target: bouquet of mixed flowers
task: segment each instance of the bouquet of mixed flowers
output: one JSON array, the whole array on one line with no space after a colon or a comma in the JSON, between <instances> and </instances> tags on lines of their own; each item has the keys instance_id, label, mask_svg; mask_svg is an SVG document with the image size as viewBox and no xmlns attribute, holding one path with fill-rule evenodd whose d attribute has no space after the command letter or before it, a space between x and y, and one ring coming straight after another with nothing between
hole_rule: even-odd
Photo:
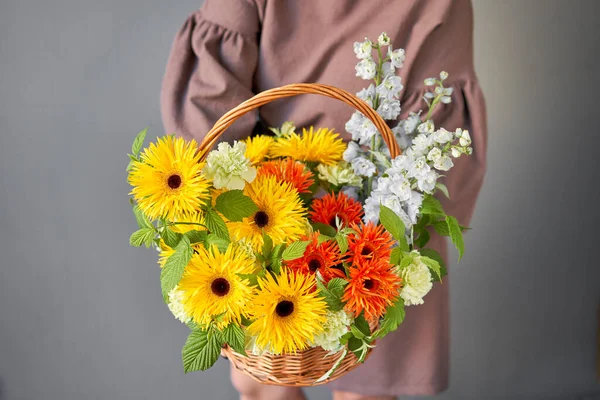
<instances>
[{"instance_id":1,"label":"bouquet of mixed flowers","mask_svg":"<svg viewBox=\"0 0 600 400\"><path fill-rule=\"evenodd\" d=\"M131 235L130 245L158 248L162 295L174 316L192 329L182 354L184 371L204 370L214 365L224 345L240 356L287 355L320 347L325 354L341 354L321 380L327 379L346 355L355 357L355 363L364 361L375 341L396 329L403 320L405 306L422 304L424 296L446 273L443 260L436 251L426 248L431 230L449 237L463 256L462 229L457 220L446 214L434 195L438 191L448 196L447 189L438 179L453 166L453 159L472 152L469 131L436 129L430 118L435 107L451 100L452 89L444 87L445 72L424 82L433 89L425 95L427 114L411 113L407 119L399 121L392 131L403 153L393 159L373 122L357 110L345 125L353 140L346 144L334 130L308 127L299 134L291 122L272 130L273 135L260 135L230 144L222 142L212 151L199 150L198 143L167 135L142 150L146 131L142 131L134 141L128 169L134 213L140 229ZM356 75L372 83L356 95L386 120L395 121L400 113L401 78L394 72L403 65L404 51L392 47L385 32L374 42L366 40L353 46L358 59Z\"/></svg>"}]
</instances>

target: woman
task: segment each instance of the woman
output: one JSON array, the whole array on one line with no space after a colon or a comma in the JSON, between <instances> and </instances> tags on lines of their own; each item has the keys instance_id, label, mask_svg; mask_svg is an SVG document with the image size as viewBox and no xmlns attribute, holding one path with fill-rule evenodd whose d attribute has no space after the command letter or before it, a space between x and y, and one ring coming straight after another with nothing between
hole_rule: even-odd
<instances>
[{"instance_id":1,"label":"woman","mask_svg":"<svg viewBox=\"0 0 600 400\"><path fill-rule=\"evenodd\" d=\"M188 18L175 40L167 67L162 90L162 112L167 132L200 140L218 118L235 106L259 92L290 83L311 82L330 84L356 93L366 84L355 76L353 42L375 37L386 31L394 46L405 48L407 58L400 72L404 85L401 117L423 108L424 79L446 69L450 75L446 85L454 88L452 104L436 109L433 118L437 125L453 131L457 127L469 128L473 139L474 155L457 159L445 182L453 198L444 202L448 214L455 215L464 226L469 224L485 171L486 121L484 100L473 69L472 10L470 0L286 0L206 0L202 8ZM443 285L436 284L421 307L408 307L405 321L397 331L384 338L364 365L331 384L335 399L392 399L400 395L431 395L444 390L448 383L448 278ZM268 126L278 126L289 120L300 126L311 125L334 128L348 138L343 127L353 111L346 104L324 97L307 95L275 101L261 108L260 114L247 114L225 132L223 140L241 139L249 135L256 126L258 117ZM232 381L243 399L304 399L300 389L259 385L232 369ZM430 245L446 256L446 241L434 236Z\"/></svg>"}]
</instances>

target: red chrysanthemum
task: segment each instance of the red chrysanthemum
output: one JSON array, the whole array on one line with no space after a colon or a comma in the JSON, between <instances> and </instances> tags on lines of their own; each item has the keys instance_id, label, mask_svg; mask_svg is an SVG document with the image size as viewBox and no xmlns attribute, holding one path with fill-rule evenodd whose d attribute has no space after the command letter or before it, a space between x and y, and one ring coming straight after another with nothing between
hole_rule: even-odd
<instances>
[{"instance_id":1,"label":"red chrysanthemum","mask_svg":"<svg viewBox=\"0 0 600 400\"><path fill-rule=\"evenodd\" d=\"M330 225L336 228L336 216L339 217L345 226L349 226L351 224L360 222L363 215L362 205L357 201L340 192L337 196L333 193L328 194L319 199L315 199L312 203L312 211L309 212L312 221Z\"/></svg>"},{"instance_id":2,"label":"red chrysanthemum","mask_svg":"<svg viewBox=\"0 0 600 400\"><path fill-rule=\"evenodd\" d=\"M311 240L302 257L294 260L285 261L285 265L291 269L307 275L315 274L318 270L326 282L335 277L346 278L344 271L335 267L342 262L339 248L336 242L326 241L319 244L318 241L319 233L317 231L309 237L305 237L301 240Z\"/></svg>"},{"instance_id":3,"label":"red chrysanthemum","mask_svg":"<svg viewBox=\"0 0 600 400\"><path fill-rule=\"evenodd\" d=\"M350 278L348 285L346 285L342 299L346 304L346 310L357 316L362 312L368 321L375 321L383 315L387 307L392 304L399 295L401 286L401 278L391 270L392 267L386 259L374 259L356 264L349 268Z\"/></svg>"},{"instance_id":4,"label":"red chrysanthemum","mask_svg":"<svg viewBox=\"0 0 600 400\"><path fill-rule=\"evenodd\" d=\"M360 224L351 224L350 227L357 233L353 233L348 236L349 251L348 252L349 262L353 264L374 259L382 259L388 261L391 253L394 240L392 236L383 226L372 223L365 224L361 222Z\"/></svg>"},{"instance_id":5,"label":"red chrysanthemum","mask_svg":"<svg viewBox=\"0 0 600 400\"><path fill-rule=\"evenodd\" d=\"M278 181L290 183L294 186L299 193L310 193L309 187L314 183L313 173L309 170L301 163L296 161L291 158L286 159L282 159L270 161L263 163L258 170L257 174L257 178L264 175L271 176L275 176Z\"/></svg>"}]
</instances>

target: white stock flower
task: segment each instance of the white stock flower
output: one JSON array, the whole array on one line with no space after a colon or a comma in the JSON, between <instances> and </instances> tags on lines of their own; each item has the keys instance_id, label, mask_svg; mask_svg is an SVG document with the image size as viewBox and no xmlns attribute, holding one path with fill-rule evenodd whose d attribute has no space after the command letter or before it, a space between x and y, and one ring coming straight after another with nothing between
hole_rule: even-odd
<instances>
[{"instance_id":1,"label":"white stock flower","mask_svg":"<svg viewBox=\"0 0 600 400\"><path fill-rule=\"evenodd\" d=\"M441 80L443 81L448 78L449 75L448 72L444 71L441 71L439 75Z\"/></svg>"},{"instance_id":2,"label":"white stock flower","mask_svg":"<svg viewBox=\"0 0 600 400\"><path fill-rule=\"evenodd\" d=\"M470 135L468 130L463 130L459 140L459 144L464 147L466 147L470 145L472 143Z\"/></svg>"},{"instance_id":3,"label":"white stock flower","mask_svg":"<svg viewBox=\"0 0 600 400\"><path fill-rule=\"evenodd\" d=\"M434 141L441 144L445 144L452 141L454 139L453 134L454 133L450 132L443 128L440 128L438 131L434 132L433 137Z\"/></svg>"},{"instance_id":4,"label":"white stock flower","mask_svg":"<svg viewBox=\"0 0 600 400\"><path fill-rule=\"evenodd\" d=\"M378 38L378 45L381 46L386 46L390 45L391 41L390 37L388 36L386 32L382 32Z\"/></svg>"},{"instance_id":5,"label":"white stock flower","mask_svg":"<svg viewBox=\"0 0 600 400\"><path fill-rule=\"evenodd\" d=\"M381 103L377 109L378 114L385 120L395 120L400 113L401 109L399 100L391 99L386 99L384 98Z\"/></svg>"},{"instance_id":6,"label":"white stock flower","mask_svg":"<svg viewBox=\"0 0 600 400\"><path fill-rule=\"evenodd\" d=\"M442 151L441 149L437 147L433 147L428 153L427 156L427 160L432 161L435 163L436 162L442 157Z\"/></svg>"},{"instance_id":7,"label":"white stock flower","mask_svg":"<svg viewBox=\"0 0 600 400\"><path fill-rule=\"evenodd\" d=\"M350 119L345 126L346 131L352 135L352 139L359 142L362 145L370 145L370 141L373 136L378 132L374 124L360 112L356 111L357 112L353 113Z\"/></svg>"},{"instance_id":8,"label":"white stock flower","mask_svg":"<svg viewBox=\"0 0 600 400\"><path fill-rule=\"evenodd\" d=\"M424 84L427 86L431 86L435 85L436 81L436 79L432 77L428 78L427 77L424 81Z\"/></svg>"},{"instance_id":9,"label":"white stock flower","mask_svg":"<svg viewBox=\"0 0 600 400\"><path fill-rule=\"evenodd\" d=\"M357 58L362 59L371 58L372 46L372 42L367 39L363 42L355 42L354 45L354 51L356 55Z\"/></svg>"},{"instance_id":10,"label":"white stock flower","mask_svg":"<svg viewBox=\"0 0 600 400\"><path fill-rule=\"evenodd\" d=\"M379 94L380 98L384 98L388 99L399 98L400 92L403 88L401 81L401 77L394 75L388 75L383 81L377 88L377 94Z\"/></svg>"},{"instance_id":11,"label":"white stock flower","mask_svg":"<svg viewBox=\"0 0 600 400\"><path fill-rule=\"evenodd\" d=\"M356 76L357 76L365 80L370 80L374 78L377 70L377 66L373 60L368 58L362 60L355 66L356 72Z\"/></svg>"},{"instance_id":12,"label":"white stock flower","mask_svg":"<svg viewBox=\"0 0 600 400\"><path fill-rule=\"evenodd\" d=\"M398 197L399 201L404 202L410 199L411 195L411 184L409 179L402 174L397 174L390 177L390 184L387 188L387 192L392 193Z\"/></svg>"},{"instance_id":13,"label":"white stock flower","mask_svg":"<svg viewBox=\"0 0 600 400\"><path fill-rule=\"evenodd\" d=\"M419 192L412 190L411 198L407 201L406 212L412 224L417 224L417 217L419 213L422 203L423 199L423 195Z\"/></svg>"},{"instance_id":14,"label":"white stock flower","mask_svg":"<svg viewBox=\"0 0 600 400\"><path fill-rule=\"evenodd\" d=\"M425 263L422 262L419 256L413 256L412 263L406 267L399 270L399 274L403 281L403 286L399 296L404 300L406 306L424 304L423 298L433 287L431 272Z\"/></svg>"},{"instance_id":15,"label":"white stock flower","mask_svg":"<svg viewBox=\"0 0 600 400\"><path fill-rule=\"evenodd\" d=\"M430 170L429 172L417 178L417 185L418 189L426 193L432 194L434 190L439 176L434 170Z\"/></svg>"},{"instance_id":16,"label":"white stock flower","mask_svg":"<svg viewBox=\"0 0 600 400\"><path fill-rule=\"evenodd\" d=\"M449 156L445 155L443 155L434 161L434 168L435 168L442 171L447 171L451 169L454 165L452 160Z\"/></svg>"},{"instance_id":17,"label":"white stock flower","mask_svg":"<svg viewBox=\"0 0 600 400\"><path fill-rule=\"evenodd\" d=\"M453 88L444 88L442 92L443 94L443 95L440 99L441 102L445 104L449 104L451 101L451 95L453 92Z\"/></svg>"},{"instance_id":18,"label":"white stock flower","mask_svg":"<svg viewBox=\"0 0 600 400\"><path fill-rule=\"evenodd\" d=\"M331 352L336 352L343 349L344 346L340 344L340 338L349 331L349 327L352 323L352 319L345 310L335 311L336 312L327 311L326 316L326 321L323 325L323 332L314 336L312 343L310 343L312 347L320 346L324 349Z\"/></svg>"},{"instance_id":19,"label":"white stock flower","mask_svg":"<svg viewBox=\"0 0 600 400\"><path fill-rule=\"evenodd\" d=\"M187 323L191 321L192 318L185 312L185 308L182 302L184 297L184 292L180 290L176 285L168 294L168 300L169 298L168 307L169 309L175 317L183 323Z\"/></svg>"},{"instance_id":20,"label":"white stock flower","mask_svg":"<svg viewBox=\"0 0 600 400\"><path fill-rule=\"evenodd\" d=\"M245 143L236 141L232 147L229 143L223 142L219 143L217 150L212 151L207 155L206 164L202 171L207 178L213 181L213 186L217 189L236 189L240 190L244 189L245 182L251 183L256 177L256 168L252 166L250 161L244 155L246 148Z\"/></svg>"},{"instance_id":21,"label":"white stock flower","mask_svg":"<svg viewBox=\"0 0 600 400\"><path fill-rule=\"evenodd\" d=\"M318 175L319 179L326 181L336 186L362 186L362 179L354 173L350 165L346 162L339 162L338 164L330 165L319 164L317 167Z\"/></svg>"},{"instance_id":22,"label":"white stock flower","mask_svg":"<svg viewBox=\"0 0 600 400\"><path fill-rule=\"evenodd\" d=\"M363 157L357 157L352 160L351 163L355 174L361 176L370 177L374 175L376 171L376 167L374 163L367 159Z\"/></svg>"},{"instance_id":23,"label":"white stock flower","mask_svg":"<svg viewBox=\"0 0 600 400\"><path fill-rule=\"evenodd\" d=\"M419 125L418 128L419 133L433 133L435 129L435 128L434 124L432 120L427 120Z\"/></svg>"},{"instance_id":24,"label":"white stock flower","mask_svg":"<svg viewBox=\"0 0 600 400\"><path fill-rule=\"evenodd\" d=\"M404 122L404 129L406 134L413 134L416 130L418 126L421 123L420 114L411 112Z\"/></svg>"},{"instance_id":25,"label":"white stock flower","mask_svg":"<svg viewBox=\"0 0 600 400\"><path fill-rule=\"evenodd\" d=\"M343 158L345 161L350 162L364 153L359 145L355 142L351 141L352 142L349 142L347 147L343 154Z\"/></svg>"},{"instance_id":26,"label":"white stock flower","mask_svg":"<svg viewBox=\"0 0 600 400\"><path fill-rule=\"evenodd\" d=\"M388 77L389 76L394 76L395 74L395 69L391 63L390 61L383 63L382 67L383 77L384 79Z\"/></svg>"},{"instance_id":27,"label":"white stock flower","mask_svg":"<svg viewBox=\"0 0 600 400\"><path fill-rule=\"evenodd\" d=\"M429 154L430 149L433 144L433 141L431 137L424 134L418 134L413 140L412 145L412 149L416 157Z\"/></svg>"},{"instance_id":28,"label":"white stock flower","mask_svg":"<svg viewBox=\"0 0 600 400\"><path fill-rule=\"evenodd\" d=\"M390 57L391 63L394 68L400 68L402 67L405 60L405 53L404 49L398 49L391 51L391 47L388 51L388 56Z\"/></svg>"},{"instance_id":29,"label":"white stock flower","mask_svg":"<svg viewBox=\"0 0 600 400\"><path fill-rule=\"evenodd\" d=\"M454 147L451 149L451 153L453 157L457 158L461 156L461 152L458 148Z\"/></svg>"},{"instance_id":30,"label":"white stock flower","mask_svg":"<svg viewBox=\"0 0 600 400\"><path fill-rule=\"evenodd\" d=\"M342 192L347 196L355 200L359 200L358 187L352 186L343 186L341 192Z\"/></svg>"},{"instance_id":31,"label":"white stock flower","mask_svg":"<svg viewBox=\"0 0 600 400\"><path fill-rule=\"evenodd\" d=\"M367 103L372 107L373 105L373 99L375 98L376 90L374 84L372 84L367 88L363 89L357 93L357 97L358 97Z\"/></svg>"}]
</instances>

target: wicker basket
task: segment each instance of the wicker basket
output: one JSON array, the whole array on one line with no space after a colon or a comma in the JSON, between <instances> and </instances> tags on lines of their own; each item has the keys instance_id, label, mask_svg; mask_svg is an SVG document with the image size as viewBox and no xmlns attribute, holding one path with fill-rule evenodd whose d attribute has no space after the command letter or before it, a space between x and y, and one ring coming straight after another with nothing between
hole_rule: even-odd
<instances>
[{"instance_id":1,"label":"wicker basket","mask_svg":"<svg viewBox=\"0 0 600 400\"><path fill-rule=\"evenodd\" d=\"M329 355L321 346L292 354L275 355L269 354L244 356L235 352L230 348L226 346L222 350L222 355L230 360L234 367L260 383L285 386L313 386L328 383L342 376L359 365L357 358L352 352L343 350L338 353ZM400 150L392 132L383 119L365 102L348 92L331 86L319 84L292 84L265 91L242 103L221 117L203 139L199 147L203 159L216 143L225 130L241 116L265 104L278 99L303 94L317 94L340 100L350 105L370 119L381 134L389 149L392 159L400 154ZM330 372L336 366L335 370Z\"/></svg>"}]
</instances>

